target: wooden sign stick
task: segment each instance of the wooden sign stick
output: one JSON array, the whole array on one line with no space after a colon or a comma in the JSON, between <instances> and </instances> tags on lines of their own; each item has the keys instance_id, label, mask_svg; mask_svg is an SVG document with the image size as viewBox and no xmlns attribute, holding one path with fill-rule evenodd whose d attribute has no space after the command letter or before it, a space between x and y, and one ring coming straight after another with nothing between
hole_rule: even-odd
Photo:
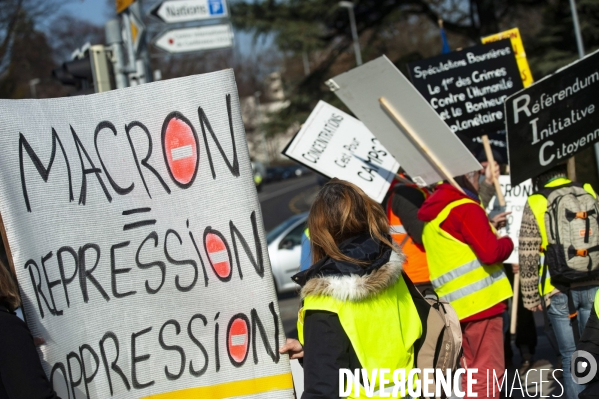
<instances>
[{"instance_id":1,"label":"wooden sign stick","mask_svg":"<svg viewBox=\"0 0 599 399\"><path fill-rule=\"evenodd\" d=\"M489 139L487 135L482 136L483 145L486 155L489 164L494 164L494 159L490 144ZM500 206L505 208L506 204L505 199L498 180L493 174L493 184L494 184L497 197Z\"/></svg>"},{"instance_id":2,"label":"wooden sign stick","mask_svg":"<svg viewBox=\"0 0 599 399\"><path fill-rule=\"evenodd\" d=\"M445 167L429 149L416 133L403 119L396 111L390 103L382 96L379 100L380 104L387 113L411 139L421 151L422 154L433 164L443 177L447 181L460 191L465 194L462 188L457 183L449 173Z\"/></svg>"},{"instance_id":3,"label":"wooden sign stick","mask_svg":"<svg viewBox=\"0 0 599 399\"><path fill-rule=\"evenodd\" d=\"M514 275L513 292L512 305L511 314L510 332L513 336L516 334L517 320L518 306L520 286L520 274L519 272Z\"/></svg>"},{"instance_id":4,"label":"wooden sign stick","mask_svg":"<svg viewBox=\"0 0 599 399\"><path fill-rule=\"evenodd\" d=\"M576 181L576 174L575 159L574 155L567 160L567 171L568 179L572 181Z\"/></svg>"}]
</instances>

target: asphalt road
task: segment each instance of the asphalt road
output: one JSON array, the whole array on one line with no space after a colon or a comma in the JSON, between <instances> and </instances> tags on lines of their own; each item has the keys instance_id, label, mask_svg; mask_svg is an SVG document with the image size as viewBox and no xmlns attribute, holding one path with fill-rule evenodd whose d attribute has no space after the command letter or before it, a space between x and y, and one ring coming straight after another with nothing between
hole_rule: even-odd
<instances>
[{"instance_id":1,"label":"asphalt road","mask_svg":"<svg viewBox=\"0 0 599 399\"><path fill-rule=\"evenodd\" d=\"M258 195L261 205L264 224L266 231L270 231L279 224L295 214L301 213L309 210L311 204L311 200L320 187L316 184L317 177L314 173L302 177L264 185L262 190Z\"/></svg>"}]
</instances>

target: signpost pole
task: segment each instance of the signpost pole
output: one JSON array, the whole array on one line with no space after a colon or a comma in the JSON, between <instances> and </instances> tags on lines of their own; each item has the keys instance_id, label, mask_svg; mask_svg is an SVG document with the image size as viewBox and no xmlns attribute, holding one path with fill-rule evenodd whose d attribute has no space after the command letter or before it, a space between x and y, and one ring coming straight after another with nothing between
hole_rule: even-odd
<instances>
[{"instance_id":1,"label":"signpost pole","mask_svg":"<svg viewBox=\"0 0 599 399\"><path fill-rule=\"evenodd\" d=\"M575 0L570 0L570 5L576 40L579 58L583 58L585 55L585 51L580 28ZM575 165L574 156L568 160L568 178L574 181L576 178ZM599 143L596 143L594 146L597 168L599 171Z\"/></svg>"},{"instance_id":2,"label":"signpost pole","mask_svg":"<svg viewBox=\"0 0 599 399\"><path fill-rule=\"evenodd\" d=\"M392 105L382 96L379 100L381 105L391 119L395 121L400 127L412 140L415 144L429 160L446 180L464 194L463 190L448 172L446 168L428 148L413 129L404 121L400 114L396 112Z\"/></svg>"},{"instance_id":3,"label":"signpost pole","mask_svg":"<svg viewBox=\"0 0 599 399\"><path fill-rule=\"evenodd\" d=\"M494 158L490 144L489 139L487 134L482 136L483 145L488 162L492 165L495 163ZM499 182L495 176L493 176L493 183L495 188L498 201L501 207L505 207L506 205L505 199Z\"/></svg>"}]
</instances>

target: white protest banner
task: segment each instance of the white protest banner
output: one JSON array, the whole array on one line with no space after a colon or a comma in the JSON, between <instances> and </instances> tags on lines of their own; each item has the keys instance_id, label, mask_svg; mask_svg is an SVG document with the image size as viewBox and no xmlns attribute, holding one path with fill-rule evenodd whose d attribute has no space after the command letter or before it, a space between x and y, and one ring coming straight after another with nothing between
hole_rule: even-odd
<instances>
[{"instance_id":1,"label":"white protest banner","mask_svg":"<svg viewBox=\"0 0 599 399\"><path fill-rule=\"evenodd\" d=\"M294 137L283 152L288 157L330 178L338 178L355 184L371 197L378 202L382 202L395 175L399 168L399 164L381 144L362 122L323 101L319 102L298 133Z\"/></svg>"},{"instance_id":2,"label":"white protest banner","mask_svg":"<svg viewBox=\"0 0 599 399\"><path fill-rule=\"evenodd\" d=\"M479 163L425 99L406 78L386 57L382 56L329 80L327 84L380 141L402 166L416 183L422 186L435 183L446 178L440 169L441 166L451 177L482 169ZM379 102L381 98L385 99L404 120L402 127L392 119ZM415 133L421 143L425 144L426 148L416 145L410 133ZM433 156L440 164L430 161Z\"/></svg>"},{"instance_id":3,"label":"white protest banner","mask_svg":"<svg viewBox=\"0 0 599 399\"><path fill-rule=\"evenodd\" d=\"M291 398L293 390L288 358L277 353L284 338L266 247L261 212L253 180L233 71L225 71L160 82L87 96L42 100L0 100L0 147L0 208L22 295L25 316L33 335L44 338L47 344L42 347L44 369L61 398L162 398L181 397L216 398L239 396L262 398Z\"/></svg>"},{"instance_id":4,"label":"white protest banner","mask_svg":"<svg viewBox=\"0 0 599 399\"><path fill-rule=\"evenodd\" d=\"M504 263L515 264L519 264L518 253L518 243L521 223L524 207L526 205L527 199L533 192L532 181L528 180L516 186L512 186L510 182L510 176L502 174L499 178L499 182L506 201L506 206L504 210L498 205L497 197L493 197L490 202L487 210L491 217L500 212L512 212L507 217L507 226L499 230L499 234L503 236L507 235L511 238L514 244L514 249L510 256Z\"/></svg>"}]
</instances>

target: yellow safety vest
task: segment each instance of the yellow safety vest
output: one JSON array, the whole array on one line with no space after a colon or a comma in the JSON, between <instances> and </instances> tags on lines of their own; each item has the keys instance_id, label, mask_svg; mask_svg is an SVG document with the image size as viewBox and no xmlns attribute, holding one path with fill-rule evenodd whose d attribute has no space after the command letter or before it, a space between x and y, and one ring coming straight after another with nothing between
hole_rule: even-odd
<instances>
[{"instance_id":1,"label":"yellow safety vest","mask_svg":"<svg viewBox=\"0 0 599 399\"><path fill-rule=\"evenodd\" d=\"M511 286L504 271L502 264L486 265L481 263L469 245L460 241L442 229L440 225L448 217L451 210L461 205L471 203L479 205L471 199L462 199L453 202L446 206L432 221L425 223L423 231L423 241L427 256L432 285L439 297L450 302L456 311L460 320L467 318L491 307L509 298L513 295Z\"/></svg>"},{"instance_id":2,"label":"yellow safety vest","mask_svg":"<svg viewBox=\"0 0 599 399\"><path fill-rule=\"evenodd\" d=\"M385 387L394 386L392 376L394 369L405 369L406 379L415 362L414 344L422 336L422 325L418 313L403 277L399 277L398 281L376 295L360 301L342 301L329 296L307 296L302 307L299 312L297 325L299 341L304 345L304 335L303 331L305 312L309 310L318 310L332 312L337 314L344 331L347 335L362 367L367 370L370 377L373 369L391 369L391 379L387 373L386 378L391 380ZM365 399L366 395L364 388L360 386L360 397ZM379 380L378 375L375 385L375 392L379 390ZM354 399L354 389L349 397Z\"/></svg>"},{"instance_id":3,"label":"yellow safety vest","mask_svg":"<svg viewBox=\"0 0 599 399\"><path fill-rule=\"evenodd\" d=\"M542 241L540 252L539 277L538 289L541 296L551 293L555 288L551 283L550 273L548 268L544 261L545 257L544 254L547 248L548 243L548 239L544 217L547 210L547 197L537 193L528 197L527 201L538 224L541 235ZM571 183L572 181L566 178L558 178L548 183L543 187L548 188L552 188L562 186ZM590 184L586 184L582 187L590 194L596 198L596 194ZM546 279L543 288L543 273L545 273Z\"/></svg>"},{"instance_id":4,"label":"yellow safety vest","mask_svg":"<svg viewBox=\"0 0 599 399\"><path fill-rule=\"evenodd\" d=\"M594 301L594 308L595 312L599 319L599 289L596 293Z\"/></svg>"}]
</instances>

